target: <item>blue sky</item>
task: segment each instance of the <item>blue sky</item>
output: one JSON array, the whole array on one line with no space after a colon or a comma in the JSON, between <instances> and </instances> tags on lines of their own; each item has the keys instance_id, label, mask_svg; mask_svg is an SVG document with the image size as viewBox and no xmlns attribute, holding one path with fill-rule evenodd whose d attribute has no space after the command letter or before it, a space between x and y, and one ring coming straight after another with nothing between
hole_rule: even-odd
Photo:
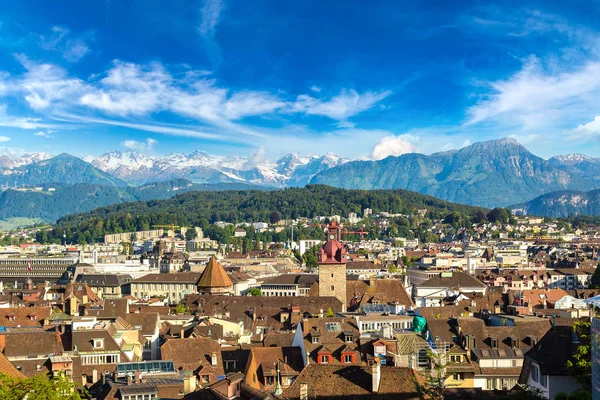
<instances>
[{"instance_id":1,"label":"blue sky","mask_svg":"<svg viewBox=\"0 0 600 400\"><path fill-rule=\"evenodd\" d=\"M460 147L477 141L512 136L541 157L577 152L600 157L600 3L535 2L505 1L496 4L462 1L252 1L208 0L204 1L65 1L53 3L31 1L3 2L0 8L0 153L14 155L35 151L81 155L100 154L111 149L134 150L156 155L199 150L218 154L263 155L272 160L290 151L303 155L335 152L351 158L376 159L408 152L430 153Z\"/></svg>"}]
</instances>

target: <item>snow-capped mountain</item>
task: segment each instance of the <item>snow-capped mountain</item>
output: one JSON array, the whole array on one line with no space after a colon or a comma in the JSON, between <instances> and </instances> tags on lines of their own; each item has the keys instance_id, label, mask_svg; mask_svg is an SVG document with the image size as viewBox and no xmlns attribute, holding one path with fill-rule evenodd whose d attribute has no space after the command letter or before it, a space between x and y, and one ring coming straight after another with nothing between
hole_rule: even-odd
<instances>
[{"instance_id":1,"label":"snow-capped mountain","mask_svg":"<svg viewBox=\"0 0 600 400\"><path fill-rule=\"evenodd\" d=\"M599 160L592 157L583 154L575 153L573 154L559 155L551 158L548 160L552 163L567 165L573 165L578 164L584 162L596 162Z\"/></svg>"},{"instance_id":2,"label":"snow-capped mountain","mask_svg":"<svg viewBox=\"0 0 600 400\"><path fill-rule=\"evenodd\" d=\"M54 156L44 153L38 152L36 153L27 153L17 157L12 157L5 155L0 156L0 168L6 168L10 169L19 167L42 161L47 160Z\"/></svg>"},{"instance_id":3,"label":"snow-capped mountain","mask_svg":"<svg viewBox=\"0 0 600 400\"><path fill-rule=\"evenodd\" d=\"M323 156L300 157L294 154L288 154L274 162L244 157L211 155L205 152L196 151L190 154L174 153L164 156L149 156L134 152L109 151L101 156L89 156L83 158L95 167L120 179L136 184L162 181L179 178L183 178L198 183L241 182L271 186L305 186L315 174L330 168L343 164L349 160L335 154L329 153Z\"/></svg>"}]
</instances>

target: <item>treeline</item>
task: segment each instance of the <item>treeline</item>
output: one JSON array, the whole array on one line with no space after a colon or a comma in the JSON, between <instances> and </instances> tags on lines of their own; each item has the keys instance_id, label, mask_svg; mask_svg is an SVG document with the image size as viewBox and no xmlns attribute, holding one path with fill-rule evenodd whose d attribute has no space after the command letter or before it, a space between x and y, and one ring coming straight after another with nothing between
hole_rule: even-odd
<instances>
[{"instance_id":1,"label":"treeline","mask_svg":"<svg viewBox=\"0 0 600 400\"><path fill-rule=\"evenodd\" d=\"M217 221L233 222L270 222L273 212L277 212L282 219L311 218L318 216L339 215L346 217L352 212L362 215L364 208L371 208L374 213L383 212L409 214L416 214L417 209L427 209L426 219L442 219L452 213L459 214L463 219L471 220L478 211L488 213L485 209L448 202L429 196L404 190L371 190L373 191L339 189L321 185L310 185L304 188L292 188L269 192L249 190L244 191L194 192L185 193L166 200L126 203L99 208L85 213L67 216L59 220L53 229L40 232L37 239L42 243L61 242L65 236L68 243L86 243L102 241L105 234L151 229L155 225L171 224L183 226L196 226L207 227Z\"/></svg>"}]
</instances>

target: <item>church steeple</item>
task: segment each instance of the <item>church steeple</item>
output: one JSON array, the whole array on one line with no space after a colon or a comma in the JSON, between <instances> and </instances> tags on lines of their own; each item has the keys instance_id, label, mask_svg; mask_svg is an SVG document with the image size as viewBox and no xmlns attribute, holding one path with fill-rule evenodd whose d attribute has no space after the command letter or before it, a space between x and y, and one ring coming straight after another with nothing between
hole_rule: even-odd
<instances>
[{"instance_id":1,"label":"church steeple","mask_svg":"<svg viewBox=\"0 0 600 400\"><path fill-rule=\"evenodd\" d=\"M341 301L343 312L346 308L346 271L347 253L344 245L340 242L341 230L338 224L332 220L327 229L327 241L322 247L319 252L319 296L330 296L335 297Z\"/></svg>"}]
</instances>

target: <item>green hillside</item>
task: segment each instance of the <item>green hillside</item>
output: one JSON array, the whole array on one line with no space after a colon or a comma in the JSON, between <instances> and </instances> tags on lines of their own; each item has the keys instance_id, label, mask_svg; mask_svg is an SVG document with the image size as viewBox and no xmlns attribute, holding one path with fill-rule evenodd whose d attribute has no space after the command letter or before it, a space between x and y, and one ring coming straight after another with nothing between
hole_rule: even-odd
<instances>
[{"instance_id":1,"label":"green hillside","mask_svg":"<svg viewBox=\"0 0 600 400\"><path fill-rule=\"evenodd\" d=\"M320 216L335 214L346 216L351 212L362 214L363 208L371 208L374 213L383 212L413 214L417 208L427 208L429 218L443 218L452 213L462 216L471 217L481 208L446 202L433 197L404 190L374 190L370 191L337 189L321 185L310 185L304 188L292 188L268 192L255 190L246 191L190 192L178 195L171 199L142 202L125 203L96 209L85 213L67 216L59 220L56 227L44 240L50 240L62 237L64 232L74 242L102 241L105 234L150 229L153 225L166 224L205 226L216 221L237 222L268 221L275 210L283 219L291 218Z\"/></svg>"}]
</instances>

